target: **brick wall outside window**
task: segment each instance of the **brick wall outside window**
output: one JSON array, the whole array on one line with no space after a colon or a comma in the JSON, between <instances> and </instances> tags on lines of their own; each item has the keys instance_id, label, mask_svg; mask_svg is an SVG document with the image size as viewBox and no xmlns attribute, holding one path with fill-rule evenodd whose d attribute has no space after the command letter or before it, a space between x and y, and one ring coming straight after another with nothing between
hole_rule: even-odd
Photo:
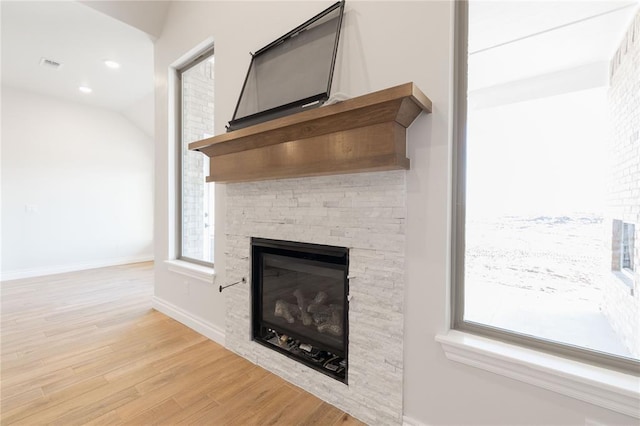
<instances>
[{"instance_id":1,"label":"brick wall outside window","mask_svg":"<svg viewBox=\"0 0 640 426\"><path fill-rule=\"evenodd\" d=\"M602 309L616 332L634 356L640 357L640 327L638 321L640 317L640 207L640 12L633 21L611 62L610 85L608 96L612 126L612 157L609 196L609 217L608 228L611 233L611 265L612 273L609 280L603 284L605 288ZM624 259L625 239L625 230L634 234L626 243L627 248L630 244L632 270L626 268Z\"/></svg>"},{"instance_id":2,"label":"brick wall outside window","mask_svg":"<svg viewBox=\"0 0 640 426\"><path fill-rule=\"evenodd\" d=\"M209 227L213 226L213 212L207 211L205 200L208 188L205 180L208 164L207 157L200 153L188 151L188 143L214 135L214 103L213 64L206 60L184 72L182 76L182 112L183 143L182 158L183 163L182 184L182 256L202 260L209 261L210 255Z\"/></svg>"}]
</instances>

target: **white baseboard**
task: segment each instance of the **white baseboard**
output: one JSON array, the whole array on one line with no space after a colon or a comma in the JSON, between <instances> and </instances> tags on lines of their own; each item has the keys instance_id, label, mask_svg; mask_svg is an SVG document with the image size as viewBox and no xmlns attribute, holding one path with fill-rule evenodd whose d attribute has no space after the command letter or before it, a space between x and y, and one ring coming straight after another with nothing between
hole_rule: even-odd
<instances>
[{"instance_id":1,"label":"white baseboard","mask_svg":"<svg viewBox=\"0 0 640 426\"><path fill-rule=\"evenodd\" d=\"M427 426L427 425L415 419L405 415L403 417L403 426Z\"/></svg>"},{"instance_id":2,"label":"white baseboard","mask_svg":"<svg viewBox=\"0 0 640 426\"><path fill-rule=\"evenodd\" d=\"M155 296L152 299L152 304L153 308L159 311L203 335L223 346L225 345L225 333L223 329L168 302Z\"/></svg>"},{"instance_id":3,"label":"white baseboard","mask_svg":"<svg viewBox=\"0 0 640 426\"><path fill-rule=\"evenodd\" d=\"M2 271L0 277L0 281L6 281L18 279L27 278L71 272L126 264L153 261L154 259L153 255L146 255L142 256L122 257L89 262L34 268L9 271Z\"/></svg>"}]
</instances>

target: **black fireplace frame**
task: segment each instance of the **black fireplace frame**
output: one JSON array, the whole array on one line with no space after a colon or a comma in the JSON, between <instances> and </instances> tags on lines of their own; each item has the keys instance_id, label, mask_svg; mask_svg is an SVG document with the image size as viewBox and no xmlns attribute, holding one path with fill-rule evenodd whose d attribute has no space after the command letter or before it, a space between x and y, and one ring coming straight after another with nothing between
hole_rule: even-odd
<instances>
[{"instance_id":1,"label":"black fireplace frame","mask_svg":"<svg viewBox=\"0 0 640 426\"><path fill-rule=\"evenodd\" d=\"M349 333L348 312L349 303L348 299L349 289L348 271L349 265L349 248L308 243L270 239L251 237L252 275L251 285L252 289L252 319L252 340L262 345L272 349L346 384L348 369L348 337ZM262 253L267 253L296 258L328 263L344 272L344 299L342 348L332 346L297 333L280 324L276 324L263 320L262 291L262 278L263 264ZM270 332L269 330L279 331L303 343L307 343L321 350L329 352L344 359L345 363L344 371L339 375L304 357L299 356L283 348L268 342L265 336Z\"/></svg>"}]
</instances>

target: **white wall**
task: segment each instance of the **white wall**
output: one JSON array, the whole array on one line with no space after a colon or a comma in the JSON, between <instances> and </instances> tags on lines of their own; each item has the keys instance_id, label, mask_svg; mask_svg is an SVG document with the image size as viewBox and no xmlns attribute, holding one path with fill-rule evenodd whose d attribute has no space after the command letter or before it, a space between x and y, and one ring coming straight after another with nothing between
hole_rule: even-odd
<instances>
[{"instance_id":1,"label":"white wall","mask_svg":"<svg viewBox=\"0 0 640 426\"><path fill-rule=\"evenodd\" d=\"M11 279L151 259L153 235L153 141L121 114L2 86L2 279Z\"/></svg>"},{"instance_id":2,"label":"white wall","mask_svg":"<svg viewBox=\"0 0 640 426\"><path fill-rule=\"evenodd\" d=\"M405 415L421 423L432 425L527 424L584 425L587 419L606 424L632 423L630 418L548 391L447 360L433 336L449 327L449 240L450 218L452 58L453 3L448 1L352 1L347 2L339 59L335 73L334 89L355 96L413 80L434 102L434 114L419 118L409 130L408 151L412 166L408 174L407 283L405 329L405 370L404 407ZM174 251L173 151L168 120L168 67L195 46L210 37L216 42L215 87L216 129L220 133L233 112L249 61L249 54L281 35L325 7L332 2L173 2L163 32L156 44L156 254L158 260L170 259ZM211 284L187 285L184 278L167 270L159 261L156 267L156 296L224 329L224 299ZM224 184L216 189L216 228L218 237L224 235ZM216 246L217 280L224 284L224 247Z\"/></svg>"},{"instance_id":3,"label":"white wall","mask_svg":"<svg viewBox=\"0 0 640 426\"><path fill-rule=\"evenodd\" d=\"M120 112L145 134L147 136L151 139L153 139L154 129L154 105L155 101L153 92L151 92L129 105Z\"/></svg>"},{"instance_id":4,"label":"white wall","mask_svg":"<svg viewBox=\"0 0 640 426\"><path fill-rule=\"evenodd\" d=\"M132 1L128 0L124 1L110 0L105 1L93 0L79 0L79 2L143 31L155 39L160 36L166 18L166 14L169 6L169 2L165 0L157 1L150 0L138 1Z\"/></svg>"}]
</instances>

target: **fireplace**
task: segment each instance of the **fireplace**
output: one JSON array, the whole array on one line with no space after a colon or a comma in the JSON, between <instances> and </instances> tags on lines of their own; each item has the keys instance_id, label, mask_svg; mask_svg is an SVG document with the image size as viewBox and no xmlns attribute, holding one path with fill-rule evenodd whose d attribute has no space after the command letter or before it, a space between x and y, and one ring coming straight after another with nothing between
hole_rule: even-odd
<instances>
[{"instance_id":1,"label":"fireplace","mask_svg":"<svg viewBox=\"0 0 640 426\"><path fill-rule=\"evenodd\" d=\"M403 424L404 358L404 307L407 188L406 129L422 111L431 112L431 100L410 83L331 105L191 143L189 149L201 151L211 158L209 182L226 182L225 275L227 282L242 282L243 277L253 275L252 286L236 285L225 292L226 316L224 339L227 348L369 424ZM347 247L333 264L343 266L343 336L325 347L327 353L344 358L344 371L337 375L306 359L306 353L294 353L275 340L287 335L285 342L303 344L303 350L326 344L317 333L301 336L284 317L275 316L275 301L264 297L262 253L278 255L277 249L284 250L284 258L305 259L295 251L308 252L303 245L293 248L280 241L259 241L253 237L314 242L331 247ZM288 271L272 262L267 262L266 275L283 275ZM298 306L292 287L281 298L290 305ZM314 299L320 289L302 290L303 299Z\"/></svg>"},{"instance_id":2,"label":"fireplace","mask_svg":"<svg viewBox=\"0 0 640 426\"><path fill-rule=\"evenodd\" d=\"M252 322L253 340L342 382L347 383L348 357L348 249L341 247L257 238L251 238L252 264Z\"/></svg>"},{"instance_id":3,"label":"fireplace","mask_svg":"<svg viewBox=\"0 0 640 426\"><path fill-rule=\"evenodd\" d=\"M369 424L401 425L403 420L404 356L404 315L406 256L406 171L397 171L285 179L226 184L225 275L229 283L248 277L252 285L236 285L224 291L226 307L225 346L243 357ZM348 295L348 315L345 319L344 354L348 361L348 368L343 381L319 371L265 342L261 333L269 330L254 330L262 320L261 313L256 313L254 303L263 298L253 293L260 274L253 267L260 257L257 237L267 239L268 245L294 252L305 251L302 245L293 249L279 240L313 242L321 248L347 246L333 263L345 263L347 253L348 284L342 295ZM274 325L287 328L286 320ZM309 300L315 297L311 292L306 296ZM294 296L287 302L298 303ZM279 254L266 247L269 254ZM282 319L276 316L271 322Z\"/></svg>"}]
</instances>

